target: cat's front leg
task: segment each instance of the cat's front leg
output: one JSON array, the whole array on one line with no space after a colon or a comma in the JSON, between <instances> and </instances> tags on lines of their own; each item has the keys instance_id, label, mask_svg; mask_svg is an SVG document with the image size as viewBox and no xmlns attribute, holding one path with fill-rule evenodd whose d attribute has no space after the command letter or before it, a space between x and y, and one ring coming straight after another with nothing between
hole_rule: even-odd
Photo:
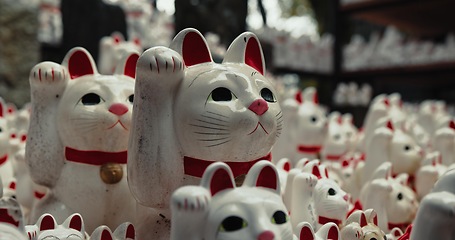
<instances>
[{"instance_id":1,"label":"cat's front leg","mask_svg":"<svg viewBox=\"0 0 455 240\"><path fill-rule=\"evenodd\" d=\"M205 238L203 235L205 231L204 226L206 225L207 217L209 210L211 200L211 196L207 189L197 186L185 186L176 190L173 194L171 200L171 209L172 215L171 222L171 240L175 240L192 239L196 240Z\"/></svg>"},{"instance_id":2,"label":"cat's front leg","mask_svg":"<svg viewBox=\"0 0 455 240\"><path fill-rule=\"evenodd\" d=\"M311 224L316 229L316 221L314 207L313 196L313 192L318 180L316 176L310 173L302 172L297 175L294 179L293 184L291 206L290 212L292 224L294 229L294 233L297 234L297 225L301 222L307 222Z\"/></svg>"},{"instance_id":3,"label":"cat's front leg","mask_svg":"<svg viewBox=\"0 0 455 240\"><path fill-rule=\"evenodd\" d=\"M26 161L30 168L31 177L37 184L49 187L53 186L60 176L60 170L64 163L63 154L63 149L57 130L57 119L56 114L59 103L63 93L67 85L69 77L67 69L59 64L51 62L43 62L38 64L31 70L30 77L32 112L30 118L30 125L27 137L26 154Z\"/></svg>"}]
</instances>

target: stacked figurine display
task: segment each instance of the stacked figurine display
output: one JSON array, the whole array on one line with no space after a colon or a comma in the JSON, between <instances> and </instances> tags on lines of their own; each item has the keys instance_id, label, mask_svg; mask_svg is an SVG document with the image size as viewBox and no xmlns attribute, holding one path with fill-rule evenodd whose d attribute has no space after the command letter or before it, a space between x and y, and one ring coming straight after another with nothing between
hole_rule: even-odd
<instances>
[{"instance_id":1,"label":"stacked figurine display","mask_svg":"<svg viewBox=\"0 0 455 240\"><path fill-rule=\"evenodd\" d=\"M0 239L38 240L53 239L122 240L173 239L314 240L429 239L431 235L443 240L454 239L452 231L454 202L455 124L442 102L429 100L421 103L419 108L406 107L398 93L378 95L371 101L362 130L356 129L351 114L328 113L318 101L316 88L310 87L281 96L267 75L260 40L252 33L246 32L238 36L228 48L221 63L214 62L206 40L198 30L188 28L179 32L168 47L153 47L141 53L131 46L114 53L106 72L101 75L89 52L77 46L68 52L62 64L43 62L36 65L30 72L31 104L19 111L0 100L0 141L1 160ZM112 52L118 42L112 37L105 40Z\"/></svg>"}]
</instances>

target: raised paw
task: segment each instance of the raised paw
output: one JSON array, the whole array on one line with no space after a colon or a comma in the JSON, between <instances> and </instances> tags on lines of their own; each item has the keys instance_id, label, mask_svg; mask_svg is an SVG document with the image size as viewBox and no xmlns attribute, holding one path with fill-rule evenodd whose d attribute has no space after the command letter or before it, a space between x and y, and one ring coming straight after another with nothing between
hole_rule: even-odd
<instances>
[{"instance_id":1,"label":"raised paw","mask_svg":"<svg viewBox=\"0 0 455 240\"><path fill-rule=\"evenodd\" d=\"M182 58L178 53L173 50L169 48L163 47L155 47L148 50L143 53L138 61L138 66L137 79L140 80L144 78L146 79L159 80L168 80L166 81L180 80L183 76L184 64Z\"/></svg>"},{"instance_id":2,"label":"raised paw","mask_svg":"<svg viewBox=\"0 0 455 240\"><path fill-rule=\"evenodd\" d=\"M172 210L188 212L206 212L209 208L211 197L209 192L204 188L197 186L185 186L176 190L173 194L171 200Z\"/></svg>"},{"instance_id":3,"label":"raised paw","mask_svg":"<svg viewBox=\"0 0 455 240\"><path fill-rule=\"evenodd\" d=\"M304 187L308 189L314 189L318 181L318 178L314 175L309 173L303 172L298 175L298 178L302 179L298 182L304 186L301 187Z\"/></svg>"},{"instance_id":4,"label":"raised paw","mask_svg":"<svg viewBox=\"0 0 455 240\"><path fill-rule=\"evenodd\" d=\"M59 94L63 92L66 86L69 76L67 71L64 67L59 64L51 62L43 62L38 64L31 70L30 77L30 82L32 89L45 89L47 94Z\"/></svg>"}]
</instances>

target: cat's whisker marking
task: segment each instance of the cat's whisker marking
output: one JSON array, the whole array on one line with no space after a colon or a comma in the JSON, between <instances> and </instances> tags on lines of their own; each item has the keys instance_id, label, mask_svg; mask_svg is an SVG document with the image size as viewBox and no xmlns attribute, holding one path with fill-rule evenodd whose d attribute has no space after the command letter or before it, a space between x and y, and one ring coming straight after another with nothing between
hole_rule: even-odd
<instances>
[{"instance_id":1,"label":"cat's whisker marking","mask_svg":"<svg viewBox=\"0 0 455 240\"><path fill-rule=\"evenodd\" d=\"M208 147L213 147L221 145L231 141L230 138L229 140L216 144L205 146Z\"/></svg>"},{"instance_id":2,"label":"cat's whisker marking","mask_svg":"<svg viewBox=\"0 0 455 240\"><path fill-rule=\"evenodd\" d=\"M191 126L203 128L215 130L226 131L228 131L228 129L222 128L218 128L205 126L193 124L188 124Z\"/></svg>"},{"instance_id":3,"label":"cat's whisker marking","mask_svg":"<svg viewBox=\"0 0 455 240\"><path fill-rule=\"evenodd\" d=\"M219 122L224 122L228 123L228 121L213 117L204 115L200 115L203 117L208 118L214 120L221 121Z\"/></svg>"},{"instance_id":4,"label":"cat's whisker marking","mask_svg":"<svg viewBox=\"0 0 455 240\"><path fill-rule=\"evenodd\" d=\"M227 119L228 119L230 118L226 116L221 114L209 111L206 112L212 114L222 117L223 117Z\"/></svg>"},{"instance_id":5,"label":"cat's whisker marking","mask_svg":"<svg viewBox=\"0 0 455 240\"><path fill-rule=\"evenodd\" d=\"M228 125L216 123L211 122L198 119L195 119L199 122L205 123L217 126L225 127Z\"/></svg>"},{"instance_id":6,"label":"cat's whisker marking","mask_svg":"<svg viewBox=\"0 0 455 240\"><path fill-rule=\"evenodd\" d=\"M211 132L194 132L192 133L203 135L228 135L231 133L227 133Z\"/></svg>"},{"instance_id":7,"label":"cat's whisker marking","mask_svg":"<svg viewBox=\"0 0 455 240\"><path fill-rule=\"evenodd\" d=\"M224 138L210 139L196 139L199 141L209 141L207 142L214 141L219 141L228 139L231 137L222 137Z\"/></svg>"},{"instance_id":8,"label":"cat's whisker marking","mask_svg":"<svg viewBox=\"0 0 455 240\"><path fill-rule=\"evenodd\" d=\"M282 114L282 111L279 112L275 115L276 117L281 114Z\"/></svg>"}]
</instances>

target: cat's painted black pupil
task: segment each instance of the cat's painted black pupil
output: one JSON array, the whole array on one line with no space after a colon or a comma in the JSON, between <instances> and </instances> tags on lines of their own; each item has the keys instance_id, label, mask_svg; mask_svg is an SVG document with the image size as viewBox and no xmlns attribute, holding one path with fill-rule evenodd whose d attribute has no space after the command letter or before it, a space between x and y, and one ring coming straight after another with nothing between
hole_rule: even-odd
<instances>
[{"instance_id":1,"label":"cat's painted black pupil","mask_svg":"<svg viewBox=\"0 0 455 240\"><path fill-rule=\"evenodd\" d=\"M387 238L388 237L384 236L384 240L387 240Z\"/></svg>"},{"instance_id":2,"label":"cat's painted black pupil","mask_svg":"<svg viewBox=\"0 0 455 240\"><path fill-rule=\"evenodd\" d=\"M134 94L133 94L129 96L128 99L130 103L133 103L134 99Z\"/></svg>"},{"instance_id":3,"label":"cat's painted black pupil","mask_svg":"<svg viewBox=\"0 0 455 240\"><path fill-rule=\"evenodd\" d=\"M85 105L95 105L100 103L101 101L101 100L100 96L94 93L89 93L85 95L84 95L81 100L84 106Z\"/></svg>"},{"instance_id":4,"label":"cat's painted black pupil","mask_svg":"<svg viewBox=\"0 0 455 240\"><path fill-rule=\"evenodd\" d=\"M311 122L315 123L316 121L317 123L317 119L318 120L316 116L312 116L311 118Z\"/></svg>"},{"instance_id":5,"label":"cat's painted black pupil","mask_svg":"<svg viewBox=\"0 0 455 240\"><path fill-rule=\"evenodd\" d=\"M405 151L408 151L412 148L408 145L405 145L404 148Z\"/></svg>"},{"instance_id":6,"label":"cat's painted black pupil","mask_svg":"<svg viewBox=\"0 0 455 240\"><path fill-rule=\"evenodd\" d=\"M214 89L211 94L214 101L228 101L232 100L232 94L230 90L226 88L222 87L221 87Z\"/></svg>"},{"instance_id":7,"label":"cat's painted black pupil","mask_svg":"<svg viewBox=\"0 0 455 240\"><path fill-rule=\"evenodd\" d=\"M2 132L2 128L0 128L0 132Z\"/></svg>"},{"instance_id":8,"label":"cat's painted black pupil","mask_svg":"<svg viewBox=\"0 0 455 240\"><path fill-rule=\"evenodd\" d=\"M376 238L372 238L369 240L378 240Z\"/></svg>"},{"instance_id":9,"label":"cat's painted black pupil","mask_svg":"<svg viewBox=\"0 0 455 240\"><path fill-rule=\"evenodd\" d=\"M337 134L337 135L334 136L335 141L336 140L339 140L341 136Z\"/></svg>"},{"instance_id":10,"label":"cat's painted black pupil","mask_svg":"<svg viewBox=\"0 0 455 240\"><path fill-rule=\"evenodd\" d=\"M231 231L235 231L243 228L243 224L244 220L242 218L235 216L231 216L224 219L221 224L225 231L229 232Z\"/></svg>"},{"instance_id":11,"label":"cat's painted black pupil","mask_svg":"<svg viewBox=\"0 0 455 240\"><path fill-rule=\"evenodd\" d=\"M273 215L273 217L275 224L283 224L287 222L287 218L286 214L282 211L276 211Z\"/></svg>"},{"instance_id":12,"label":"cat's painted black pupil","mask_svg":"<svg viewBox=\"0 0 455 240\"><path fill-rule=\"evenodd\" d=\"M336 194L336 191L332 188L331 187L328 191L328 194L332 196Z\"/></svg>"},{"instance_id":13,"label":"cat's painted black pupil","mask_svg":"<svg viewBox=\"0 0 455 240\"><path fill-rule=\"evenodd\" d=\"M275 98L271 90L267 88L263 88L260 93L262 98L266 101L269 102L276 102Z\"/></svg>"},{"instance_id":14,"label":"cat's painted black pupil","mask_svg":"<svg viewBox=\"0 0 455 240\"><path fill-rule=\"evenodd\" d=\"M403 198L402 192L401 194L400 192L397 196L398 201L399 200L402 200Z\"/></svg>"}]
</instances>

